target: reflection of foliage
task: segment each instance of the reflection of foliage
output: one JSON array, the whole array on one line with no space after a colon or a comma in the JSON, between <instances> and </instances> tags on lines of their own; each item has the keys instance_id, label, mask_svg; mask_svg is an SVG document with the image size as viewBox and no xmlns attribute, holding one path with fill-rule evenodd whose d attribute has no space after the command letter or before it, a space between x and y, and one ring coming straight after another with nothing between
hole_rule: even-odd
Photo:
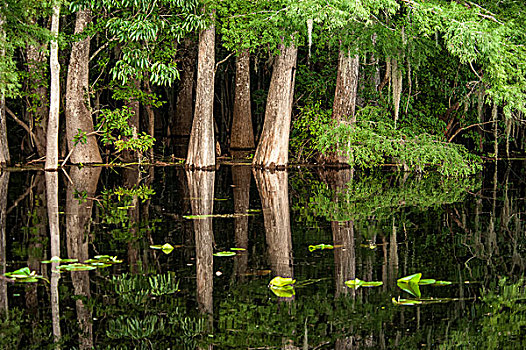
<instances>
[{"instance_id":1,"label":"reflection of foliage","mask_svg":"<svg viewBox=\"0 0 526 350\"><path fill-rule=\"evenodd\" d=\"M96 310L101 318L108 319L105 329L105 333L108 338L107 348L126 349L142 349L159 348L163 344L172 343L177 349L195 349L197 338L204 330L204 320L189 316L184 300L173 295L178 291L179 282L173 273L166 273L157 275L133 275L125 274L112 277L106 289L109 296L96 303Z\"/></svg>"},{"instance_id":2,"label":"reflection of foliage","mask_svg":"<svg viewBox=\"0 0 526 350\"><path fill-rule=\"evenodd\" d=\"M476 305L474 312L478 315L478 322L474 323L468 323L451 334L444 348L457 348L512 349L518 349L525 348L526 344L526 305L524 302L526 293L526 289L524 285L524 280L510 284L504 279L500 279L498 287L494 286L489 290L484 290L482 298L483 304Z\"/></svg>"},{"instance_id":3,"label":"reflection of foliage","mask_svg":"<svg viewBox=\"0 0 526 350\"><path fill-rule=\"evenodd\" d=\"M397 185L389 181L388 177L365 177L351 181L347 188L337 192L330 189L326 184L319 184L315 185L307 210L318 216L324 216L330 221L344 221L373 218L382 219L390 217L400 209L410 207L414 207L420 210L427 208L435 208L441 205L462 201L465 197L467 189L472 190L476 187L475 180L471 178L453 179L443 178L436 175L418 180L410 177L403 183Z\"/></svg>"}]
</instances>

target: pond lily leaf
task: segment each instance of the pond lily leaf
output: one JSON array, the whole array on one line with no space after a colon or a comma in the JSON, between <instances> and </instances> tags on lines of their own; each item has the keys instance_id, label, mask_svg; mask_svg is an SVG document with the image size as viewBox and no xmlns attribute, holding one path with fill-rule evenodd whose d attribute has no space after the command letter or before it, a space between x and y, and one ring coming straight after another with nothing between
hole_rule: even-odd
<instances>
[{"instance_id":1,"label":"pond lily leaf","mask_svg":"<svg viewBox=\"0 0 526 350\"><path fill-rule=\"evenodd\" d=\"M226 257L235 256L236 254L235 252L231 251L223 251L212 254L215 256L222 257Z\"/></svg>"},{"instance_id":2,"label":"pond lily leaf","mask_svg":"<svg viewBox=\"0 0 526 350\"><path fill-rule=\"evenodd\" d=\"M398 287L404 291L405 291L414 296L420 298L421 296L421 292L418 283L410 282L397 282Z\"/></svg>"},{"instance_id":3,"label":"pond lily leaf","mask_svg":"<svg viewBox=\"0 0 526 350\"><path fill-rule=\"evenodd\" d=\"M63 259L57 256L53 256L50 260L45 260L40 262L45 264L50 263L71 263L78 262L78 259L67 259L69 258Z\"/></svg>"},{"instance_id":4,"label":"pond lily leaf","mask_svg":"<svg viewBox=\"0 0 526 350\"><path fill-rule=\"evenodd\" d=\"M246 250L245 248L233 247L234 248L230 248L230 250L235 251L246 251Z\"/></svg>"},{"instance_id":5,"label":"pond lily leaf","mask_svg":"<svg viewBox=\"0 0 526 350\"><path fill-rule=\"evenodd\" d=\"M278 276L276 276L269 282L269 286L281 287L285 286L292 285L296 282L296 280L291 278L286 278Z\"/></svg>"},{"instance_id":6,"label":"pond lily leaf","mask_svg":"<svg viewBox=\"0 0 526 350\"><path fill-rule=\"evenodd\" d=\"M437 281L434 279L422 279L417 283L420 285L431 285L436 283Z\"/></svg>"},{"instance_id":7,"label":"pond lily leaf","mask_svg":"<svg viewBox=\"0 0 526 350\"><path fill-rule=\"evenodd\" d=\"M84 263L91 264L113 264L122 263L122 260L118 260L116 256L102 255L98 255L91 259L86 260Z\"/></svg>"},{"instance_id":8,"label":"pond lily leaf","mask_svg":"<svg viewBox=\"0 0 526 350\"><path fill-rule=\"evenodd\" d=\"M36 272L33 272L33 275L32 273L29 268L30 267L25 267L20 269L19 269L12 272L8 272L4 274L5 277L16 278L14 279L21 278L26 278L36 274Z\"/></svg>"},{"instance_id":9,"label":"pond lily leaf","mask_svg":"<svg viewBox=\"0 0 526 350\"><path fill-rule=\"evenodd\" d=\"M436 286L443 286L450 285L453 283L450 281L436 281L431 285Z\"/></svg>"},{"instance_id":10,"label":"pond lily leaf","mask_svg":"<svg viewBox=\"0 0 526 350\"><path fill-rule=\"evenodd\" d=\"M16 282L27 283L31 283L38 282L39 280L39 278L35 277L28 277L24 278L18 278L17 277Z\"/></svg>"},{"instance_id":11,"label":"pond lily leaf","mask_svg":"<svg viewBox=\"0 0 526 350\"><path fill-rule=\"evenodd\" d=\"M394 305L409 306L419 305L423 304L423 302L419 300L409 299L395 299L393 296L392 301Z\"/></svg>"},{"instance_id":12,"label":"pond lily leaf","mask_svg":"<svg viewBox=\"0 0 526 350\"><path fill-rule=\"evenodd\" d=\"M383 282L379 281L375 281L367 282L356 278L353 280L345 281L344 283L350 288L357 289L360 287L374 287L383 285Z\"/></svg>"},{"instance_id":13,"label":"pond lily leaf","mask_svg":"<svg viewBox=\"0 0 526 350\"><path fill-rule=\"evenodd\" d=\"M61 271L84 271L95 270L96 268L95 266L79 263L73 263L66 265L62 265L58 267L58 270Z\"/></svg>"},{"instance_id":14,"label":"pond lily leaf","mask_svg":"<svg viewBox=\"0 0 526 350\"><path fill-rule=\"evenodd\" d=\"M162 250L165 254L170 254L173 250L174 248L175 247L168 243L166 243L162 245L150 245L150 248L153 249L158 249Z\"/></svg>"},{"instance_id":15,"label":"pond lily leaf","mask_svg":"<svg viewBox=\"0 0 526 350\"><path fill-rule=\"evenodd\" d=\"M270 289L276 296L286 298L290 298L294 296L295 295L295 291L293 285L277 286L270 285Z\"/></svg>"},{"instance_id":16,"label":"pond lily leaf","mask_svg":"<svg viewBox=\"0 0 526 350\"><path fill-rule=\"evenodd\" d=\"M418 273L411 275L398 279L397 282L408 283L414 283L418 284L422 276L422 274L421 273Z\"/></svg>"},{"instance_id":17,"label":"pond lily leaf","mask_svg":"<svg viewBox=\"0 0 526 350\"><path fill-rule=\"evenodd\" d=\"M334 249L334 247L333 245L325 244L319 244L317 245L309 245L308 249L309 249L310 252L312 252L316 250L323 250L330 249Z\"/></svg>"}]
</instances>

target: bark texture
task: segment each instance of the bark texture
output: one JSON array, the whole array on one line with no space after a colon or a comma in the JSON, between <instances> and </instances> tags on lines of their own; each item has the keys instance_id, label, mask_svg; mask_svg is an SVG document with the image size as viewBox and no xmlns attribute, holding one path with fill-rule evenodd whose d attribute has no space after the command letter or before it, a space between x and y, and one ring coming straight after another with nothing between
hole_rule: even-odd
<instances>
[{"instance_id":1,"label":"bark texture","mask_svg":"<svg viewBox=\"0 0 526 350\"><path fill-rule=\"evenodd\" d=\"M99 163L102 161L95 135L88 136L86 143L78 142L76 147L73 140L79 129L88 134L94 132L93 122L89 106L88 90L89 78L89 62L90 36L83 39L74 43L73 42L68 70L66 93L66 135L68 148L72 153L70 159L73 164L85 163ZM78 11L75 26L75 34L79 34L83 32L91 19L91 14L89 9Z\"/></svg>"},{"instance_id":2,"label":"bark texture","mask_svg":"<svg viewBox=\"0 0 526 350\"><path fill-rule=\"evenodd\" d=\"M9 177L9 172L0 172L0 276L4 275L6 271L6 262L7 258L6 253L6 212ZM4 312L8 311L7 279L0 279L0 316Z\"/></svg>"},{"instance_id":3,"label":"bark texture","mask_svg":"<svg viewBox=\"0 0 526 350\"><path fill-rule=\"evenodd\" d=\"M196 248L197 286L197 300L200 311L209 315L213 315L213 280L214 276L213 269L213 237L212 218L203 218L205 219L194 220L195 242ZM215 172L205 171L187 171L188 185L190 192L192 211L192 215L209 215L213 213L214 187Z\"/></svg>"},{"instance_id":4,"label":"bark texture","mask_svg":"<svg viewBox=\"0 0 526 350\"><path fill-rule=\"evenodd\" d=\"M46 147L46 155L45 170L53 170L58 168L58 157L59 147L58 143L59 121L60 97L60 67L58 59L58 45L57 40L52 40L50 44L50 72L51 76L50 99L50 104L48 122L46 130L47 134ZM58 36L59 30L59 25L60 5L55 5L53 9L52 22L51 27L52 35Z\"/></svg>"},{"instance_id":5,"label":"bark texture","mask_svg":"<svg viewBox=\"0 0 526 350\"><path fill-rule=\"evenodd\" d=\"M358 86L359 70L359 55L351 56L349 50L340 49L339 56L335 95L333 106L332 119L340 123L354 124L356 120L355 115ZM340 144L337 149L325 155L324 159L326 163L333 164L347 163L348 155L344 153Z\"/></svg>"},{"instance_id":6,"label":"bark texture","mask_svg":"<svg viewBox=\"0 0 526 350\"><path fill-rule=\"evenodd\" d=\"M288 149L291 119L292 104L295 79L295 70L297 55L297 48L293 46L286 47L280 44L280 54L276 59L273 70L270 86L268 93L264 124L259 143L257 147L253 162L255 166L272 168L278 166L286 166L288 162Z\"/></svg>"},{"instance_id":7,"label":"bark texture","mask_svg":"<svg viewBox=\"0 0 526 350\"><path fill-rule=\"evenodd\" d=\"M293 277L293 265L291 232L288 190L288 173L284 171L277 171L272 173L266 170L254 170L254 174L261 199L266 236L267 250L272 271L275 276L288 277Z\"/></svg>"},{"instance_id":8,"label":"bark texture","mask_svg":"<svg viewBox=\"0 0 526 350\"><path fill-rule=\"evenodd\" d=\"M66 194L66 230L68 257L84 261L88 259L88 242L90 230L89 225L91 219L93 202L90 198L94 198L101 170L100 167L91 168L87 167L82 168L72 167L70 174L72 182L68 184ZM93 343L92 316L90 310L80 298L76 302L77 318L79 322L80 330L79 337L80 349L93 349ZM90 288L89 271L79 271L70 273L75 293L75 295L90 298ZM86 193L88 199L81 204L75 196L76 191L78 193Z\"/></svg>"},{"instance_id":9,"label":"bark texture","mask_svg":"<svg viewBox=\"0 0 526 350\"><path fill-rule=\"evenodd\" d=\"M189 137L192 128L193 110L193 92L194 84L195 66L196 50L194 49L195 43L191 39L186 39L184 45L187 52L182 61L181 68L181 73L179 85L179 89L177 95L177 102L174 119L171 124L172 132L175 136L180 136Z\"/></svg>"},{"instance_id":10,"label":"bark texture","mask_svg":"<svg viewBox=\"0 0 526 350\"><path fill-rule=\"evenodd\" d=\"M241 214L241 216L235 218L235 237L236 247L243 248L246 250L240 254L236 255L234 269L235 273L240 280L243 280L247 271L248 261L248 236L249 218L246 214L250 204L251 167L247 166L233 166L232 171L234 206L234 212L237 214Z\"/></svg>"},{"instance_id":11,"label":"bark texture","mask_svg":"<svg viewBox=\"0 0 526 350\"><path fill-rule=\"evenodd\" d=\"M5 108L5 96L3 90L0 94L0 167L5 165L10 162L10 158L8 146L7 133L6 117ZM3 31L4 21L2 15L0 15L0 57L6 56L6 52L2 43L6 40L4 29Z\"/></svg>"},{"instance_id":12,"label":"bark texture","mask_svg":"<svg viewBox=\"0 0 526 350\"><path fill-rule=\"evenodd\" d=\"M251 106L250 81L250 56L248 50L244 50L237 56L236 61L235 91L233 111L233 116L231 132L230 149L252 149L255 147L252 123Z\"/></svg>"},{"instance_id":13,"label":"bark texture","mask_svg":"<svg viewBox=\"0 0 526 350\"><path fill-rule=\"evenodd\" d=\"M215 27L213 26L205 30L201 31L199 39L198 65L195 112L189 143L186 165L192 168L211 168L215 167L215 150L213 113L214 91L215 61Z\"/></svg>"}]
</instances>

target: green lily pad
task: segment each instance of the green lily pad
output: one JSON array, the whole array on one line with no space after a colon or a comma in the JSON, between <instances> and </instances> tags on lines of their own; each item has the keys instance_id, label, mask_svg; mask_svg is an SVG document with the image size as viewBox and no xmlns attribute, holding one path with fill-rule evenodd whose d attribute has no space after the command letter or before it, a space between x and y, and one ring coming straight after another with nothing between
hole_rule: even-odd
<instances>
[{"instance_id":1,"label":"green lily pad","mask_svg":"<svg viewBox=\"0 0 526 350\"><path fill-rule=\"evenodd\" d=\"M357 289L360 287L374 287L383 285L383 282L379 281L375 281L367 282L356 278L353 280L345 281L344 283L350 288Z\"/></svg>"},{"instance_id":2,"label":"green lily pad","mask_svg":"<svg viewBox=\"0 0 526 350\"><path fill-rule=\"evenodd\" d=\"M246 249L244 248L232 247L234 248L230 248L230 250L235 251L246 251Z\"/></svg>"},{"instance_id":3,"label":"green lily pad","mask_svg":"<svg viewBox=\"0 0 526 350\"><path fill-rule=\"evenodd\" d=\"M309 249L310 252L312 252L316 250L321 250L334 249L334 247L333 245L325 244L320 244L316 245L309 245L308 249Z\"/></svg>"},{"instance_id":4,"label":"green lily pad","mask_svg":"<svg viewBox=\"0 0 526 350\"><path fill-rule=\"evenodd\" d=\"M269 283L269 286L280 287L291 285L293 285L296 281L295 279L289 278L284 278L279 276L275 276Z\"/></svg>"},{"instance_id":5,"label":"green lily pad","mask_svg":"<svg viewBox=\"0 0 526 350\"><path fill-rule=\"evenodd\" d=\"M94 270L97 268L96 267L91 265L80 263L71 263L73 264L63 265L59 266L58 269L60 271L85 271Z\"/></svg>"},{"instance_id":6,"label":"green lily pad","mask_svg":"<svg viewBox=\"0 0 526 350\"><path fill-rule=\"evenodd\" d=\"M397 286L404 291L416 297L420 298L421 296L421 292L418 283L410 282L399 282L401 281L397 282Z\"/></svg>"},{"instance_id":7,"label":"green lily pad","mask_svg":"<svg viewBox=\"0 0 526 350\"><path fill-rule=\"evenodd\" d=\"M63 259L57 256L53 256L50 260L45 260L40 262L45 264L50 263L71 263L78 262L78 259Z\"/></svg>"},{"instance_id":8,"label":"green lily pad","mask_svg":"<svg viewBox=\"0 0 526 350\"><path fill-rule=\"evenodd\" d=\"M420 285L431 285L436 283L437 281L434 279L422 279L417 283Z\"/></svg>"},{"instance_id":9,"label":"green lily pad","mask_svg":"<svg viewBox=\"0 0 526 350\"><path fill-rule=\"evenodd\" d=\"M394 305L409 306L419 305L423 304L423 302L419 300L411 299L395 299L393 296L392 301Z\"/></svg>"},{"instance_id":10,"label":"green lily pad","mask_svg":"<svg viewBox=\"0 0 526 350\"><path fill-rule=\"evenodd\" d=\"M411 283L409 282L418 284L422 276L422 274L421 273L418 273L411 275L398 279L397 282L409 283Z\"/></svg>"},{"instance_id":11,"label":"green lily pad","mask_svg":"<svg viewBox=\"0 0 526 350\"><path fill-rule=\"evenodd\" d=\"M8 272L3 275L6 277L18 279L16 278L26 278L36 274L36 272L34 272L32 273L29 268L30 267L26 267L19 269L12 272Z\"/></svg>"},{"instance_id":12,"label":"green lily pad","mask_svg":"<svg viewBox=\"0 0 526 350\"><path fill-rule=\"evenodd\" d=\"M223 251L212 254L215 256L222 257L228 257L235 256L236 254L235 252L231 251Z\"/></svg>"},{"instance_id":13,"label":"green lily pad","mask_svg":"<svg viewBox=\"0 0 526 350\"><path fill-rule=\"evenodd\" d=\"M436 286L443 286L450 285L453 283L450 281L436 281L431 285Z\"/></svg>"},{"instance_id":14,"label":"green lily pad","mask_svg":"<svg viewBox=\"0 0 526 350\"><path fill-rule=\"evenodd\" d=\"M293 286L292 285L278 286L272 286L271 284L270 289L276 296L286 298L290 298L294 296L295 295L295 291Z\"/></svg>"},{"instance_id":15,"label":"green lily pad","mask_svg":"<svg viewBox=\"0 0 526 350\"><path fill-rule=\"evenodd\" d=\"M163 251L163 253L168 254L169 254L173 251L174 247L170 244L168 243L166 243L162 245L151 245L150 248L153 249L159 249Z\"/></svg>"},{"instance_id":16,"label":"green lily pad","mask_svg":"<svg viewBox=\"0 0 526 350\"><path fill-rule=\"evenodd\" d=\"M17 277L16 282L25 283L31 283L38 282L39 280L39 278L35 277L28 277L24 278L18 278Z\"/></svg>"}]
</instances>

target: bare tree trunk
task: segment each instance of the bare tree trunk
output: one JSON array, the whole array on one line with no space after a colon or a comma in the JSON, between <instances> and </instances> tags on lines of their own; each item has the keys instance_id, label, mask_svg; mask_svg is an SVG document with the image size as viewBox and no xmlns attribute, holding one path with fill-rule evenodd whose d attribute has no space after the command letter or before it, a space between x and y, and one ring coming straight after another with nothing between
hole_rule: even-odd
<instances>
[{"instance_id":1,"label":"bare tree trunk","mask_svg":"<svg viewBox=\"0 0 526 350\"><path fill-rule=\"evenodd\" d=\"M270 172L266 170L254 170L254 174L261 199L266 237L268 254L272 271L275 276L286 277L293 277L293 266L292 245L288 190L288 173L284 171Z\"/></svg>"},{"instance_id":2,"label":"bare tree trunk","mask_svg":"<svg viewBox=\"0 0 526 350\"><path fill-rule=\"evenodd\" d=\"M339 56L335 95L332 114L332 119L339 123L344 123L352 125L356 122L355 113L358 87L359 69L359 55L351 56L349 50L345 51L340 48ZM348 155L342 153L341 145L338 145L338 149L328 153L325 157L325 162L331 164L348 163Z\"/></svg>"},{"instance_id":3,"label":"bare tree trunk","mask_svg":"<svg viewBox=\"0 0 526 350\"><path fill-rule=\"evenodd\" d=\"M46 157L46 152L47 132L49 112L49 93L47 85L45 81L46 73L44 66L47 56L42 45L37 46L32 44L27 46L26 52L27 58L28 82L29 94L26 98L26 108L25 119L34 135L34 145L39 157ZM52 45L56 45L56 41L52 41ZM54 65L50 61L50 66ZM53 48L49 51L53 52Z\"/></svg>"},{"instance_id":4,"label":"bare tree trunk","mask_svg":"<svg viewBox=\"0 0 526 350\"><path fill-rule=\"evenodd\" d=\"M0 167L5 165L10 162L10 158L8 146L7 134L7 130L5 108L5 96L3 90L0 93ZM4 57L6 55L6 51L3 44L6 40L6 36L3 28L4 24L4 19L0 14L0 43L2 43L0 46L0 57Z\"/></svg>"},{"instance_id":5,"label":"bare tree trunk","mask_svg":"<svg viewBox=\"0 0 526 350\"><path fill-rule=\"evenodd\" d=\"M292 108L295 79L295 71L297 55L297 48L293 45L286 47L282 43L279 47L281 53L276 59L273 70L267 101L264 124L259 143L257 147L253 162L254 165L266 168L283 167L287 165L288 161L288 150Z\"/></svg>"},{"instance_id":6,"label":"bare tree trunk","mask_svg":"<svg viewBox=\"0 0 526 350\"><path fill-rule=\"evenodd\" d=\"M236 61L235 92L231 133L230 149L249 150L255 148L251 110L250 77L250 55L248 50L244 50L237 56Z\"/></svg>"},{"instance_id":7,"label":"bare tree trunk","mask_svg":"<svg viewBox=\"0 0 526 350\"><path fill-rule=\"evenodd\" d=\"M246 214L250 204L250 196L251 168L248 166L233 166L232 170L234 205L234 212L237 214L241 214L241 216L235 218L235 237L236 247L246 249L245 251L235 257L235 262L234 269L235 273L240 280L242 281L247 270L248 262L248 223L249 218Z\"/></svg>"},{"instance_id":8,"label":"bare tree trunk","mask_svg":"<svg viewBox=\"0 0 526 350\"><path fill-rule=\"evenodd\" d=\"M45 172L46 192L46 196L50 237L51 255L53 257L60 257L60 241L59 218L58 183L58 172ZM59 300L59 292L58 287L60 278L60 274L57 269L59 264L57 263L52 263L51 270L51 287L50 285L51 297L52 329L55 342L58 342L61 337Z\"/></svg>"},{"instance_id":9,"label":"bare tree trunk","mask_svg":"<svg viewBox=\"0 0 526 350\"><path fill-rule=\"evenodd\" d=\"M179 90L177 94L177 101L174 118L170 125L172 129L171 132L177 137L189 138L191 132L193 115L193 90L194 86L195 64L196 55L195 44L192 39L185 39L184 47L187 52L181 63L181 73L179 86Z\"/></svg>"},{"instance_id":10,"label":"bare tree trunk","mask_svg":"<svg viewBox=\"0 0 526 350\"><path fill-rule=\"evenodd\" d=\"M70 177L73 182L67 185L66 202L66 229L68 258L76 258L80 261L84 261L88 259L88 254L89 224L91 219L93 200L89 198L94 198L101 170L100 166L92 168L88 167L81 168L71 167ZM79 340L81 349L91 349L93 345L92 316L88 307L82 299L77 299L76 303L77 317L79 322L80 328ZM75 293L75 295L87 298L90 298L90 288L89 271L79 271L70 273ZM75 193L86 193L87 200L81 203L75 196Z\"/></svg>"},{"instance_id":11,"label":"bare tree trunk","mask_svg":"<svg viewBox=\"0 0 526 350\"><path fill-rule=\"evenodd\" d=\"M199 41L198 64L195 113L190 137L186 164L191 168L215 168L215 152L214 129L213 113L214 91L215 61L215 26L212 26L205 30L201 31Z\"/></svg>"},{"instance_id":12,"label":"bare tree trunk","mask_svg":"<svg viewBox=\"0 0 526 350\"><path fill-rule=\"evenodd\" d=\"M70 159L72 163L77 164L98 163L102 162L95 135L87 136L86 143L78 142L76 146L73 139L78 133L79 129L88 134L94 132L93 121L89 107L89 99L88 95L89 83L89 61L90 37L86 37L80 41L74 42L72 46L67 78L66 97L66 135L68 144L68 148L72 153ZM89 9L84 9L76 13L75 34L79 34L83 32L91 19L91 14Z\"/></svg>"},{"instance_id":13,"label":"bare tree trunk","mask_svg":"<svg viewBox=\"0 0 526 350\"><path fill-rule=\"evenodd\" d=\"M56 38L50 42L50 68L51 78L49 115L47 128L46 155L45 170L54 170L58 168L58 156L59 148L58 144L59 122L60 96L60 67L58 59L58 45L57 38L59 31L60 4L54 6L53 11L51 29L52 35Z\"/></svg>"},{"instance_id":14,"label":"bare tree trunk","mask_svg":"<svg viewBox=\"0 0 526 350\"><path fill-rule=\"evenodd\" d=\"M6 262L7 258L6 253L6 243L7 239L6 234L6 212L7 200L9 177L9 172L1 172L0 175L0 276L3 276L6 272ZM7 283L7 279L0 279L0 315L8 312L8 304Z\"/></svg>"},{"instance_id":15,"label":"bare tree trunk","mask_svg":"<svg viewBox=\"0 0 526 350\"><path fill-rule=\"evenodd\" d=\"M214 276L213 271L213 237L212 218L209 217L204 219L194 220L196 252L197 282L197 299L200 311L209 315L213 315L213 280ZM205 171L187 171L188 185L190 191L192 211L192 215L209 215L213 213L214 187L215 172Z\"/></svg>"},{"instance_id":16,"label":"bare tree trunk","mask_svg":"<svg viewBox=\"0 0 526 350\"><path fill-rule=\"evenodd\" d=\"M155 137L155 116L154 111L151 105L147 104L143 107L145 107L147 116L147 122L148 128L147 126L148 133L151 137ZM154 163L154 151L153 146L149 149L148 154L150 163ZM146 80L144 83L145 89L147 94L152 94L152 92L149 80Z\"/></svg>"}]
</instances>

